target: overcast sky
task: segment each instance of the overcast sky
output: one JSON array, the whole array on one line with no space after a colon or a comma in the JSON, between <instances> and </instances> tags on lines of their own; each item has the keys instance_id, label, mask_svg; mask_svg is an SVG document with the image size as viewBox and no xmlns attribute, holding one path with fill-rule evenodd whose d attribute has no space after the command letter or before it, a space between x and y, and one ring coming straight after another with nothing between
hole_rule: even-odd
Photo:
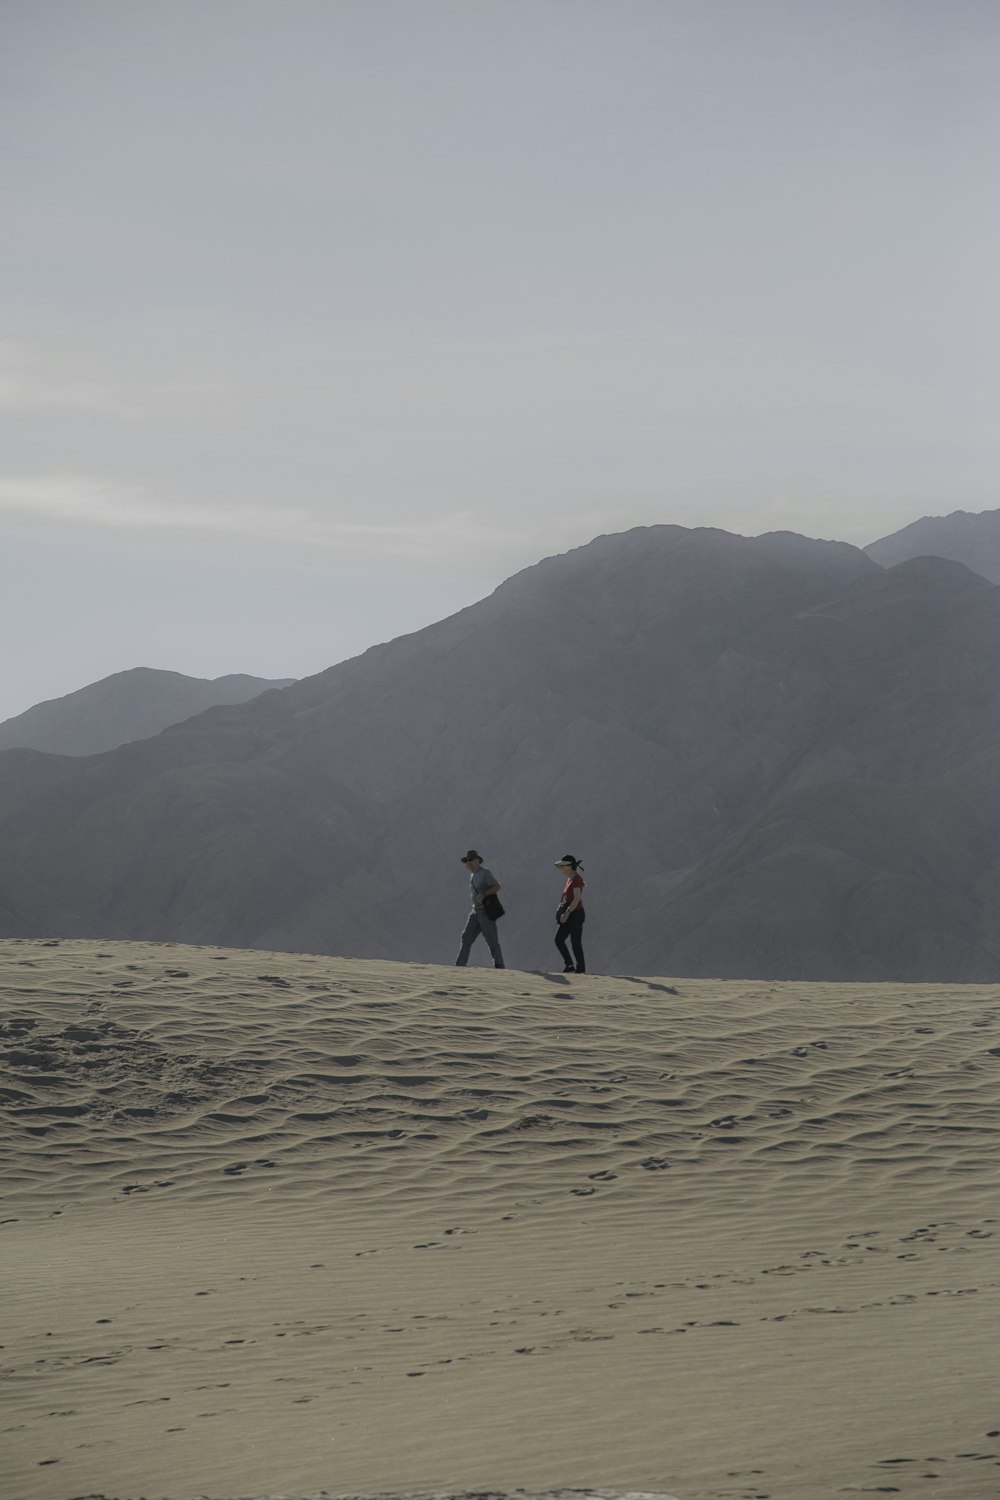
<instances>
[{"instance_id":1,"label":"overcast sky","mask_svg":"<svg viewBox=\"0 0 1000 1500\"><path fill-rule=\"evenodd\" d=\"M0 258L0 719L130 665L299 677L474 601L519 567L606 531L663 521L755 532L784 527L863 544L923 514L998 507L1000 360L1000 6L987 0L0 0Z\"/></svg>"}]
</instances>

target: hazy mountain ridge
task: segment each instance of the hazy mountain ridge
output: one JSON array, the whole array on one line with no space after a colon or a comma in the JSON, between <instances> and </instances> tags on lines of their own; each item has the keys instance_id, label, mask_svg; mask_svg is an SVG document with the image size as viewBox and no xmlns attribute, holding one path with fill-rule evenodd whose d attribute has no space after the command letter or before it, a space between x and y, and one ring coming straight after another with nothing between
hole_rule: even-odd
<instances>
[{"instance_id":1,"label":"hazy mountain ridge","mask_svg":"<svg viewBox=\"0 0 1000 1500\"><path fill-rule=\"evenodd\" d=\"M296 679L263 679L243 674L230 674L214 679L193 678L177 672L140 667L119 672L62 697L38 703L21 714L0 723L0 750L19 748L73 756L99 753L158 733L213 706L244 702L271 689L286 687Z\"/></svg>"},{"instance_id":2,"label":"hazy mountain ridge","mask_svg":"<svg viewBox=\"0 0 1000 1500\"><path fill-rule=\"evenodd\" d=\"M49 931L430 959L450 956L468 897L457 853L474 842L497 868L510 914L502 929L511 964L549 965L556 857L568 848L584 857L591 882L588 938L595 968L792 977L998 978L1000 951L984 891L993 889L994 766L1000 754L1000 693L987 670L1000 644L1000 593L953 563L920 561L886 572L855 548L780 534L750 540L715 531L656 526L606 538L523 571L471 609L249 704L220 708L54 778L14 756L0 757L0 812L9 859L0 894L10 936ZM952 827L961 859L941 859Z\"/></svg>"},{"instance_id":3,"label":"hazy mountain ridge","mask_svg":"<svg viewBox=\"0 0 1000 1500\"><path fill-rule=\"evenodd\" d=\"M882 566L890 567L899 562L918 556L935 556L961 563L993 583L1000 583L1000 509L974 513L958 510L944 516L925 516L894 533L875 541L863 550Z\"/></svg>"}]
</instances>

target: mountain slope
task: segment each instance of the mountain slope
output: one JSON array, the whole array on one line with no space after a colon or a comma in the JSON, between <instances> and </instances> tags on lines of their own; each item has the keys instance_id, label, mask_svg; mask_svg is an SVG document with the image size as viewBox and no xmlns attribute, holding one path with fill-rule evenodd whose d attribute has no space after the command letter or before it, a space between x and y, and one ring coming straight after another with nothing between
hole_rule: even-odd
<instances>
[{"instance_id":1,"label":"mountain slope","mask_svg":"<svg viewBox=\"0 0 1000 1500\"><path fill-rule=\"evenodd\" d=\"M811 979L845 981L886 979L944 983L957 974L965 982L996 980L999 971L1000 929L986 921L972 892L994 863L1000 811L996 796L985 810L979 798L944 787L856 781L827 783L781 797L686 877L664 904L664 927L670 934L671 971L689 975L761 978L808 973ZM638 967L643 970L658 947L636 935Z\"/></svg>"},{"instance_id":2,"label":"mountain slope","mask_svg":"<svg viewBox=\"0 0 1000 1500\"><path fill-rule=\"evenodd\" d=\"M588 937L594 968L810 976L922 977L920 963L944 965L952 978L1000 976L984 892L993 878L989 840L956 866L939 860L936 849L974 823L1000 754L1000 696L987 666L1000 646L1000 593L959 566L932 560L885 572L855 548L779 534L750 540L711 530L653 527L606 538L523 571L473 608L250 704L215 709L153 738L53 773L44 757L0 756L0 820L7 854L0 889L3 932L157 938L428 960L452 955L468 899L458 853L475 843L504 882L506 958L515 966L549 965L557 877L551 862L568 848L584 858L590 879ZM843 880L826 880L830 858L897 885L891 923L871 923L863 898L843 900ZM907 917L905 871L924 849L936 871ZM934 905L946 916L933 946L923 941ZM864 790L873 782L899 786L884 796Z\"/></svg>"},{"instance_id":3,"label":"mountain slope","mask_svg":"<svg viewBox=\"0 0 1000 1500\"><path fill-rule=\"evenodd\" d=\"M47 700L0 724L0 749L25 748L66 755L90 755L157 734L171 724L178 723L216 705L242 703L270 689L287 687L294 679L267 680L235 673L212 680L189 677L177 672L146 668L135 668L115 674L55 700Z\"/></svg>"},{"instance_id":4,"label":"mountain slope","mask_svg":"<svg viewBox=\"0 0 1000 1500\"><path fill-rule=\"evenodd\" d=\"M935 556L959 562L994 583L1000 583L1000 510L971 513L959 510L944 516L927 516L869 545L864 550L873 560L886 567L919 556Z\"/></svg>"}]
</instances>

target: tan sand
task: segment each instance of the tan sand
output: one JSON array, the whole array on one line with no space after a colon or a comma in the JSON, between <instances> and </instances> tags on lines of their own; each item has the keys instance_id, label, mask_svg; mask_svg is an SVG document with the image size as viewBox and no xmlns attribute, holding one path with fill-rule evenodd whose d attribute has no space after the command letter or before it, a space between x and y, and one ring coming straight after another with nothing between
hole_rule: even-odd
<instances>
[{"instance_id":1,"label":"tan sand","mask_svg":"<svg viewBox=\"0 0 1000 1500\"><path fill-rule=\"evenodd\" d=\"M0 942L4 1057L0 1231L4 1270L3 1500L270 1495L573 1488L669 1492L680 1500L811 1500L854 1493L992 1500L1000 1493L1000 995L990 988L808 985L529 975L148 944Z\"/></svg>"}]
</instances>

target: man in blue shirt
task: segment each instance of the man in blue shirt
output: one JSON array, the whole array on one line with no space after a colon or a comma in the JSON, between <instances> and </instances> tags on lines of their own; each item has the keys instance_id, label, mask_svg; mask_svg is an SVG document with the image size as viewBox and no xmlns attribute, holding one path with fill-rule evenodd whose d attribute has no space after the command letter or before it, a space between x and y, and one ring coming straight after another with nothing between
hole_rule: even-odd
<instances>
[{"instance_id":1,"label":"man in blue shirt","mask_svg":"<svg viewBox=\"0 0 1000 1500\"><path fill-rule=\"evenodd\" d=\"M481 935L485 937L497 969L501 969L505 966L498 938L496 921L489 917L483 907L483 901L488 896L497 894L501 888L492 873L483 864L481 856L473 849L469 849L460 859L470 872L470 886L473 906L461 938L461 947L456 962L456 966L466 966L474 941Z\"/></svg>"}]
</instances>

